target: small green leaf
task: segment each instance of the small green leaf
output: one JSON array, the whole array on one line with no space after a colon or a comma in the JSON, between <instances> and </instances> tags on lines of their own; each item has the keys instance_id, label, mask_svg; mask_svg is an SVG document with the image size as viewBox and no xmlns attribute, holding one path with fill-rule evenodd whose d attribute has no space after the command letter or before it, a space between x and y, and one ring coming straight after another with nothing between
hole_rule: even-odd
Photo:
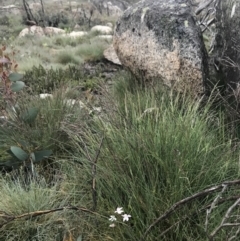
<instances>
[{"instance_id":1,"label":"small green leaf","mask_svg":"<svg viewBox=\"0 0 240 241\"><path fill-rule=\"evenodd\" d=\"M11 146L10 151L11 149L11 151L14 155L16 157L20 160L22 161L26 161L27 160L29 155L23 150L19 147L15 146Z\"/></svg>"},{"instance_id":2,"label":"small green leaf","mask_svg":"<svg viewBox=\"0 0 240 241\"><path fill-rule=\"evenodd\" d=\"M44 150L40 151L37 151L33 153L35 158L35 162L37 162L41 161L45 158L49 157L52 153L52 151L50 150Z\"/></svg>"},{"instance_id":3,"label":"small green leaf","mask_svg":"<svg viewBox=\"0 0 240 241\"><path fill-rule=\"evenodd\" d=\"M35 120L38 114L39 110L39 109L35 107L32 107L28 109L22 114L22 120L27 123L33 123Z\"/></svg>"},{"instance_id":4,"label":"small green leaf","mask_svg":"<svg viewBox=\"0 0 240 241\"><path fill-rule=\"evenodd\" d=\"M15 81L17 82L13 82L11 86L11 90L14 92L18 92L24 88L25 86L24 82L20 81Z\"/></svg>"},{"instance_id":5,"label":"small green leaf","mask_svg":"<svg viewBox=\"0 0 240 241\"><path fill-rule=\"evenodd\" d=\"M10 81L15 82L20 81L23 77L23 75L15 72L13 74L12 72L9 76Z\"/></svg>"}]
</instances>

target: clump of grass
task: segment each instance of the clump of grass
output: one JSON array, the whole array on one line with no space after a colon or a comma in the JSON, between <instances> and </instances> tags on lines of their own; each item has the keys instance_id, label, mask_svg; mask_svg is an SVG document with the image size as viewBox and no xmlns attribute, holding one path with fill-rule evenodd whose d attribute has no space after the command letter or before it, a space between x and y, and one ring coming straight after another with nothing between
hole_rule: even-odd
<instances>
[{"instance_id":1,"label":"clump of grass","mask_svg":"<svg viewBox=\"0 0 240 241\"><path fill-rule=\"evenodd\" d=\"M46 183L44 179L37 181L32 180L26 186L23 182L23 176L18 174L18 176L12 179L0 177L1 196L0 205L0 210L10 215L16 216L42 210L50 210L61 206L67 205L68 198L61 193L58 189L58 185L56 184L51 187ZM0 239L8 241L13 240L19 241L22 240L56 240L56 233L60 233L60 229L67 230L64 226L64 217L66 213L54 213L49 215L40 216L26 220L23 218L19 218L14 221L10 222L1 228Z\"/></svg>"},{"instance_id":2,"label":"clump of grass","mask_svg":"<svg viewBox=\"0 0 240 241\"><path fill-rule=\"evenodd\" d=\"M85 60L90 61L99 60L103 58L103 53L106 48L108 45L109 44L105 41L99 40L94 40L96 41L92 41L89 43L84 43L78 46L77 50L76 51L76 55L80 56Z\"/></svg>"},{"instance_id":3,"label":"clump of grass","mask_svg":"<svg viewBox=\"0 0 240 241\"><path fill-rule=\"evenodd\" d=\"M60 52L59 52L56 57L56 62L59 63L63 64L64 65L73 63L71 64L79 64L83 62L82 58L73 54L72 52L69 52L69 50L64 50Z\"/></svg>"},{"instance_id":4,"label":"clump of grass","mask_svg":"<svg viewBox=\"0 0 240 241\"><path fill-rule=\"evenodd\" d=\"M19 69L18 67L19 72L22 72L23 73L28 70L34 67L35 66L39 66L41 63L42 65L42 63L41 59L37 56L33 57L35 56L26 56L25 58L24 56L24 60L23 62L19 62Z\"/></svg>"},{"instance_id":5,"label":"clump of grass","mask_svg":"<svg viewBox=\"0 0 240 241\"><path fill-rule=\"evenodd\" d=\"M194 102L186 96L170 94L165 89L137 88L129 88L125 80L124 84L118 85L118 91L114 96L112 107L115 106L104 119L98 119L95 123L94 132L89 127L86 131L84 148L78 145L79 154L75 151L75 160L80 153L85 153L85 159L80 159L91 178L96 154L100 148L100 154L97 160L96 182L98 195L98 210L110 210L114 207L119 206L125 207L133 217L130 226L115 230L110 235L115 240L140 240L149 225L174 204L178 201L217 183L221 183L225 180L231 180L238 177L238 159L237 154L232 152L231 141L224 130L223 120L210 107L210 103L202 106L201 102ZM166 221L153 228L145 240L160 240L160 235L170 227L170 231L161 236L161 240L205 240L202 230L204 225L205 213L197 215L196 210L210 203L214 195L205 199L198 200L189 207L184 207L177 213L173 215ZM171 230L178 222L178 229ZM187 212L188 218L182 219ZM218 209L220 215L223 207ZM226 237L220 233L220 238ZM216 120L219 124L215 126Z\"/></svg>"},{"instance_id":6,"label":"clump of grass","mask_svg":"<svg viewBox=\"0 0 240 241\"><path fill-rule=\"evenodd\" d=\"M64 47L69 46L76 47L78 44L78 42L76 38L73 38L65 36L61 36L61 37L58 36L53 39L53 44L59 46Z\"/></svg>"},{"instance_id":7,"label":"clump of grass","mask_svg":"<svg viewBox=\"0 0 240 241\"><path fill-rule=\"evenodd\" d=\"M99 60L103 58L103 53L104 49L109 45L108 41L93 38L94 34L89 34L83 37L73 38L65 36L57 36L49 37L43 36L36 39L34 36L29 36L14 40L13 45L16 51L20 51L18 55L16 55L16 60L19 64L19 71L24 72L30 69L34 66L42 65L47 68L50 66L65 66L69 64L75 65L79 65L85 61L89 61Z\"/></svg>"}]
</instances>

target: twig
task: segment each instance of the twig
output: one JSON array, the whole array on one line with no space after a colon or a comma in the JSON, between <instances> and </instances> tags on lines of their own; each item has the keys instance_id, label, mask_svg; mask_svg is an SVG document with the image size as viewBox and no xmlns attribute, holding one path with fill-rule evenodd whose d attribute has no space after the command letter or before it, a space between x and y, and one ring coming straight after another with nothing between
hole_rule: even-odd
<instances>
[{"instance_id":1,"label":"twig","mask_svg":"<svg viewBox=\"0 0 240 241\"><path fill-rule=\"evenodd\" d=\"M218 205L224 203L228 201L233 201L239 198L240 198L240 196L238 195L236 196L232 196L227 198L223 198L216 203ZM210 204L206 206L200 210L200 212L202 211L206 211L205 210L210 208L211 206L211 204Z\"/></svg>"},{"instance_id":2,"label":"twig","mask_svg":"<svg viewBox=\"0 0 240 241\"><path fill-rule=\"evenodd\" d=\"M203 208L201 208L201 209L190 214L187 215L189 216L185 216L175 223L170 227L163 231L158 237L159 238L163 236L168 232L174 227L183 221L185 221L185 220L190 218L190 217L195 215L199 212L204 212L208 209L211 208L212 204L210 204L208 205ZM216 202L215 205L219 205L224 203L228 201L232 201L237 199L240 198L239 194L238 196L234 196L227 198L219 200L218 198L217 204ZM234 237L236 237L237 232L236 231ZM233 240L232 238L231 240L232 236L228 241ZM239 230L238 232L240 232L240 227Z\"/></svg>"},{"instance_id":3,"label":"twig","mask_svg":"<svg viewBox=\"0 0 240 241\"><path fill-rule=\"evenodd\" d=\"M161 233L158 237L159 238L163 236L173 228L184 220L186 220L188 217L185 216L185 217L175 223Z\"/></svg>"},{"instance_id":4,"label":"twig","mask_svg":"<svg viewBox=\"0 0 240 241\"><path fill-rule=\"evenodd\" d=\"M97 166L97 161L100 154L101 148L103 143L104 137L102 137L99 147L97 151L95 159L92 161L93 165L92 166L92 190L93 206L93 211L95 211L97 207L97 199L96 182Z\"/></svg>"},{"instance_id":5,"label":"twig","mask_svg":"<svg viewBox=\"0 0 240 241\"><path fill-rule=\"evenodd\" d=\"M142 241L146 240L146 237L153 227L159 223L161 221L165 219L175 211L183 205L192 201L200 197L206 196L210 194L211 193L215 192L222 188L223 188L223 186L227 185L229 186L236 185L240 184L240 180L235 180L231 181L227 181L223 183L216 186L211 187L200 192L196 193L193 195L184 199L183 199L171 206L171 208L167 210L164 214L157 218L146 230L141 239Z\"/></svg>"},{"instance_id":6,"label":"twig","mask_svg":"<svg viewBox=\"0 0 240 241\"><path fill-rule=\"evenodd\" d=\"M240 231L240 226L232 237L230 237L228 241L231 241L236 238Z\"/></svg>"},{"instance_id":7,"label":"twig","mask_svg":"<svg viewBox=\"0 0 240 241\"><path fill-rule=\"evenodd\" d=\"M68 210L73 210L85 212L96 215L101 215L86 208L82 207L69 206L65 206L65 207L58 208L49 210L35 211L27 213L26 213L19 215L9 215L4 212L5 211L0 211L0 217L1 219L5 219L6 221L1 224L0 223L0 228L1 228L7 224L15 220L20 219L27 218L27 219L43 215L59 211Z\"/></svg>"},{"instance_id":8,"label":"twig","mask_svg":"<svg viewBox=\"0 0 240 241\"><path fill-rule=\"evenodd\" d=\"M43 19L43 26L45 29L45 21L44 23L45 19L45 14L43 2L44 1L40 0L41 4L42 11Z\"/></svg>"},{"instance_id":9,"label":"twig","mask_svg":"<svg viewBox=\"0 0 240 241\"><path fill-rule=\"evenodd\" d=\"M207 212L205 224L205 232L207 232L208 226L208 222L209 216L214 208L215 208L219 200L222 196L222 194L226 191L227 187L227 185L223 185L222 191L219 193L213 201L210 207L211 208L209 208L205 211Z\"/></svg>"},{"instance_id":10,"label":"twig","mask_svg":"<svg viewBox=\"0 0 240 241\"><path fill-rule=\"evenodd\" d=\"M206 8L211 4L213 0L209 0L201 3L200 4L199 6L195 12L196 15L198 15Z\"/></svg>"},{"instance_id":11,"label":"twig","mask_svg":"<svg viewBox=\"0 0 240 241\"><path fill-rule=\"evenodd\" d=\"M211 233L209 237L212 241L214 237L219 231L221 229L224 227L235 226L240 226L240 223L226 223L226 221L230 216L231 213L236 206L239 205L240 201L240 198L236 200L234 204L230 207L228 209L225 215L222 220L220 225Z\"/></svg>"}]
</instances>

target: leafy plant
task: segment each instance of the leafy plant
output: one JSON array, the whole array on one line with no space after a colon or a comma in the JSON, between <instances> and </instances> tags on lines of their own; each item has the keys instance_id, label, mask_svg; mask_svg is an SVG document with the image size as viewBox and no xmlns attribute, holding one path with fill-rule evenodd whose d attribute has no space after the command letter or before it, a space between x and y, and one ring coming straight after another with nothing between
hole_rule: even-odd
<instances>
[{"instance_id":1,"label":"leafy plant","mask_svg":"<svg viewBox=\"0 0 240 241\"><path fill-rule=\"evenodd\" d=\"M16 158L17 158L19 166L20 165L26 165L27 163L28 162L32 164L37 163L41 161L45 158L48 158L52 153L52 151L51 150L47 150L33 151L29 153L25 151L20 147L16 146L11 146L9 151L10 151L12 155ZM11 165L11 163L7 163L10 165ZM16 163L17 162L13 163L16 164Z\"/></svg>"},{"instance_id":2,"label":"leafy plant","mask_svg":"<svg viewBox=\"0 0 240 241\"><path fill-rule=\"evenodd\" d=\"M95 72L91 73L88 69L85 69L83 65L77 66L79 67L69 65L66 69L61 68L57 69L47 69L40 65L39 67L34 67L30 70L26 71L24 75L23 80L29 88L26 89L27 92L33 95L36 95L44 93L50 93L59 88L63 86L73 87L77 87L78 91L78 97L80 94L80 92L88 89L88 87L92 87L97 88L97 83L99 83L99 73L101 73L101 68L96 68Z\"/></svg>"},{"instance_id":3,"label":"leafy plant","mask_svg":"<svg viewBox=\"0 0 240 241\"><path fill-rule=\"evenodd\" d=\"M8 152L12 158L4 162L4 161L1 162L1 166L10 170L18 168L21 166L26 166L28 167L40 162L51 155L53 151L49 150L39 150L39 148L34 147L34 145L27 142L28 141L19 140L18 142L18 146L11 146L9 150L7 150L7 154ZM15 109L16 115L19 115L18 121L20 125L22 123L21 122L30 127L34 122L39 112L39 108L32 107L21 113L17 113L19 109Z\"/></svg>"},{"instance_id":4,"label":"leafy plant","mask_svg":"<svg viewBox=\"0 0 240 241\"><path fill-rule=\"evenodd\" d=\"M0 74L1 88L0 92L2 101L6 103L7 104L11 103L13 104L14 103L16 99L16 95L14 94L22 90L25 86L24 82L22 81L23 75L20 74L16 72L18 65L15 61L15 60L10 58L9 55L5 54L6 48L4 45L0 50ZM13 57L14 56L16 52L12 52Z\"/></svg>"}]
</instances>

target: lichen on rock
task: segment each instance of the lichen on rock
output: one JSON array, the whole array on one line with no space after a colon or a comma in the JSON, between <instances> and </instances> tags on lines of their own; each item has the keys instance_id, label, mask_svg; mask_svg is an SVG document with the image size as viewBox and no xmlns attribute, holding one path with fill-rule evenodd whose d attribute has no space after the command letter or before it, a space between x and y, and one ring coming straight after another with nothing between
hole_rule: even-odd
<instances>
[{"instance_id":1,"label":"lichen on rock","mask_svg":"<svg viewBox=\"0 0 240 241\"><path fill-rule=\"evenodd\" d=\"M200 28L197 25L191 11L191 7L186 0L176 1L172 0L168 1L162 0L157 1L146 1L140 2L127 9L117 23L115 33L113 39L113 44L117 54L122 64L132 71L135 75L146 81L154 79L158 79L164 84L179 91L190 90L194 95L198 95L204 93L208 76L208 72L207 53L203 41Z\"/></svg>"}]
</instances>

